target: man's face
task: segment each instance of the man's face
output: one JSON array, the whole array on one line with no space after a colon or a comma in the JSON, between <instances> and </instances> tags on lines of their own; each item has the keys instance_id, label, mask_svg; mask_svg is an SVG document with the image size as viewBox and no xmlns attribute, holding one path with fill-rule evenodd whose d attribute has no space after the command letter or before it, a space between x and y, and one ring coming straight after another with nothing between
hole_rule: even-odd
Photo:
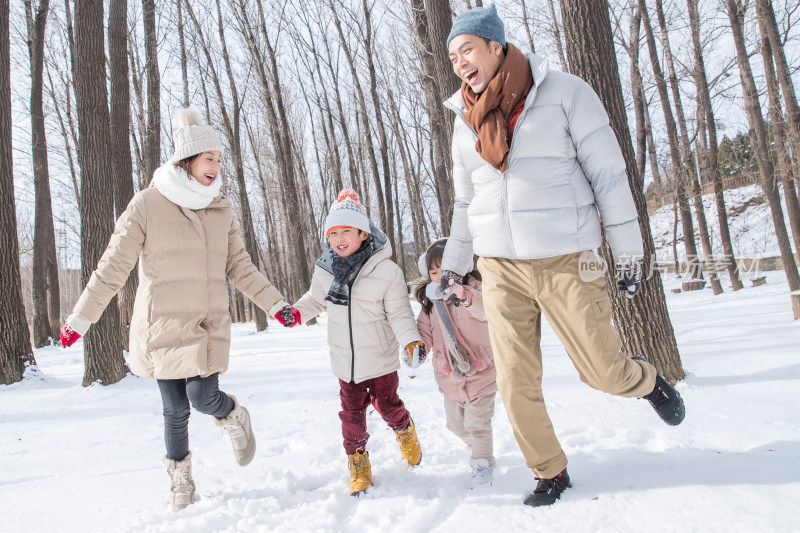
<instances>
[{"instance_id":1,"label":"man's face","mask_svg":"<svg viewBox=\"0 0 800 533\"><path fill-rule=\"evenodd\" d=\"M454 37L449 44L449 55L454 72L460 79L468 84L475 93L480 93L485 90L489 83L497 73L504 60L504 52L500 43L491 40L488 44L484 38L468 34L464 34Z\"/></svg>"}]
</instances>

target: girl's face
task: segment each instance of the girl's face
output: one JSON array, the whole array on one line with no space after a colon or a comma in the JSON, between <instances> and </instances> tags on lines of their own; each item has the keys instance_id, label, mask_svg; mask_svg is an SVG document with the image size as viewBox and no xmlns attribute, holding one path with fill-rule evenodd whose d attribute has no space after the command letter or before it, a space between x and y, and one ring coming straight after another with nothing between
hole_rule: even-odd
<instances>
[{"instance_id":1,"label":"girl's face","mask_svg":"<svg viewBox=\"0 0 800 533\"><path fill-rule=\"evenodd\" d=\"M429 270L429 276L432 282L438 283L440 280L442 276L442 270L440 265L437 265L430 269Z\"/></svg>"},{"instance_id":2,"label":"girl's face","mask_svg":"<svg viewBox=\"0 0 800 533\"><path fill-rule=\"evenodd\" d=\"M189 175L202 185L207 186L217 179L221 168L220 164L221 156L221 152L216 150L210 150L202 153L196 158L192 162L189 168Z\"/></svg>"},{"instance_id":3,"label":"girl's face","mask_svg":"<svg viewBox=\"0 0 800 533\"><path fill-rule=\"evenodd\" d=\"M357 252L360 247L362 242L368 238L368 233L359 230L353 227L346 226L333 229L328 234L330 245L334 252L341 257L347 257Z\"/></svg>"}]
</instances>

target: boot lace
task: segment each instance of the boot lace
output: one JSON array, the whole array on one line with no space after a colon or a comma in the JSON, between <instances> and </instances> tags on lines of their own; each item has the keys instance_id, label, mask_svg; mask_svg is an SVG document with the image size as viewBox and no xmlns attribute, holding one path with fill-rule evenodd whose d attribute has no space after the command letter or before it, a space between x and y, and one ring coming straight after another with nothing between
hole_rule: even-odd
<instances>
[{"instance_id":1,"label":"boot lace","mask_svg":"<svg viewBox=\"0 0 800 533\"><path fill-rule=\"evenodd\" d=\"M657 384L654 389L650 394L643 397L655 406L659 406L665 403L669 398L666 392Z\"/></svg>"},{"instance_id":2,"label":"boot lace","mask_svg":"<svg viewBox=\"0 0 800 533\"><path fill-rule=\"evenodd\" d=\"M560 488L562 474L560 474L553 478L543 478L535 477L538 481L537 485L533 492L536 493L550 493L559 488Z\"/></svg>"},{"instance_id":3,"label":"boot lace","mask_svg":"<svg viewBox=\"0 0 800 533\"><path fill-rule=\"evenodd\" d=\"M229 434L232 439L237 438L245 438L246 436L244 426L241 421L239 416L232 414L228 417L229 420L223 422L223 427Z\"/></svg>"},{"instance_id":4,"label":"boot lace","mask_svg":"<svg viewBox=\"0 0 800 533\"><path fill-rule=\"evenodd\" d=\"M397 439L399 440L401 448L405 451L409 453L413 451L415 443L416 442L410 430L410 424L406 429L402 431L397 433Z\"/></svg>"}]
</instances>

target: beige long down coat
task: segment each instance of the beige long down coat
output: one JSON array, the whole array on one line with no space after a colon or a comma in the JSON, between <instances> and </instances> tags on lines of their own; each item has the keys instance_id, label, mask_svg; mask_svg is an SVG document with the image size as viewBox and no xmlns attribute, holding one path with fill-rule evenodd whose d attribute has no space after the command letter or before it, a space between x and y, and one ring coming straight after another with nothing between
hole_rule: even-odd
<instances>
[{"instance_id":1,"label":"beige long down coat","mask_svg":"<svg viewBox=\"0 0 800 533\"><path fill-rule=\"evenodd\" d=\"M166 198L152 185L135 195L117 222L114 233L97 267L74 309L75 313L93 323L97 321L110 300L122 287L135 263L139 258L139 281L130 328L130 368L136 375L161 379L185 378L223 372L228 368L231 324L226 276L230 278L237 288L266 311L283 298L277 289L256 269L246 251L225 193L221 193L205 209L193 210L181 207Z\"/></svg>"},{"instance_id":2,"label":"beige long down coat","mask_svg":"<svg viewBox=\"0 0 800 533\"><path fill-rule=\"evenodd\" d=\"M325 253L334 253L328 247L315 267L311 287L294 306L300 313L304 323L327 310L327 332L330 360L333 373L344 381L358 383L393 372L399 368L399 350L412 342L421 340L410 304L407 286L402 272L398 265L391 261L391 247L385 236L373 225L371 234L383 244L383 248L368 259L358 273L350 289L350 305L337 305L325 300L327 293L334 278L333 274L322 266Z\"/></svg>"}]
</instances>

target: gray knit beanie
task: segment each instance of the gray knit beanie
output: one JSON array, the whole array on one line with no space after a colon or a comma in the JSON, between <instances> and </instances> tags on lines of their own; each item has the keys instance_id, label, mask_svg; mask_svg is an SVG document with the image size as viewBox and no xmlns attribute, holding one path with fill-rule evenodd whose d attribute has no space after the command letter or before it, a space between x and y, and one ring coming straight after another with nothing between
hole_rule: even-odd
<instances>
[{"instance_id":1,"label":"gray knit beanie","mask_svg":"<svg viewBox=\"0 0 800 533\"><path fill-rule=\"evenodd\" d=\"M503 22L497 14L497 9L494 4L484 7L477 7L461 13L453 22L453 28L447 38L447 46L449 46L454 37L465 34L470 35L476 35L492 41L496 41L503 45L504 50L506 46L506 32Z\"/></svg>"},{"instance_id":2,"label":"gray knit beanie","mask_svg":"<svg viewBox=\"0 0 800 533\"><path fill-rule=\"evenodd\" d=\"M506 49L504 25L497 12L495 4L492 4L486 7L472 9L462 13L454 20L451 31L447 39L447 47L453 38L459 35L466 34L474 35L498 42Z\"/></svg>"},{"instance_id":3,"label":"gray knit beanie","mask_svg":"<svg viewBox=\"0 0 800 533\"><path fill-rule=\"evenodd\" d=\"M325 233L328 237L331 230L342 227L353 227L368 233L370 232L370 221L366 214L365 208L360 202L358 194L352 189L342 189L336 200L332 205L325 222Z\"/></svg>"},{"instance_id":4,"label":"gray knit beanie","mask_svg":"<svg viewBox=\"0 0 800 533\"><path fill-rule=\"evenodd\" d=\"M170 161L175 163L197 154L212 150L223 152L224 148L215 129L211 125L203 124L200 112L193 108L183 108L176 111L176 121L177 129L173 132L174 153Z\"/></svg>"}]
</instances>

